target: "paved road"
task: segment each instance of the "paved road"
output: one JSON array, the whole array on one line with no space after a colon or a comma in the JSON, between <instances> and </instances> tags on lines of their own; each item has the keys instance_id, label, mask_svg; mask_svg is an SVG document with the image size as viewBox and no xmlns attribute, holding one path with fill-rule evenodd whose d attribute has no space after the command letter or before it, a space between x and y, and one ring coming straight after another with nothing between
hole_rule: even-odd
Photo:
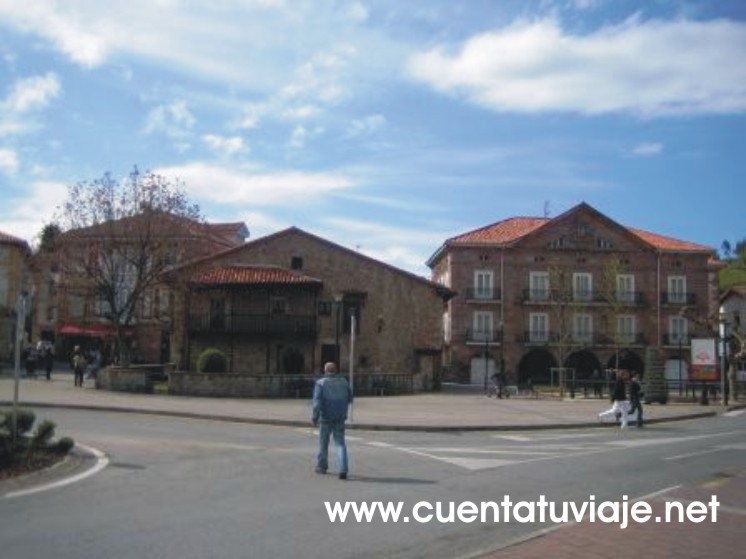
<instances>
[{"instance_id":1,"label":"paved road","mask_svg":"<svg viewBox=\"0 0 746 559\"><path fill-rule=\"evenodd\" d=\"M422 433L402 431L351 431L352 476L348 482L312 474L316 432L307 427L278 427L145 415L42 408L37 414L57 421L59 431L105 452L111 464L99 474L68 486L14 499L0 499L0 546L9 557L27 558L53 555L59 559L102 556L117 558L142 557L184 558L195 557L463 557L484 555L500 557L558 557L559 549L575 549L573 542L581 542L598 557L605 545L620 553L632 531L576 532L584 527L561 528L542 538L533 538L554 525L537 523L415 522L412 509L418 502L443 503L442 516L449 521L448 503L492 501L536 501L541 494L556 502L588 500L592 493L598 501L647 496L669 488L691 498L735 485L744 473L746 414L739 412L706 420L651 425L645 429L572 429L548 431ZM324 501L402 503L402 512L411 522L329 522ZM687 526L687 533L704 541L733 518L744 519L746 495L730 492L726 521L716 526L710 523ZM685 556L688 547L667 541L666 554L646 552L646 557ZM745 545L742 530L728 533L733 546ZM715 547L709 557L729 557ZM595 524L592 529L612 529Z\"/></svg>"}]
</instances>

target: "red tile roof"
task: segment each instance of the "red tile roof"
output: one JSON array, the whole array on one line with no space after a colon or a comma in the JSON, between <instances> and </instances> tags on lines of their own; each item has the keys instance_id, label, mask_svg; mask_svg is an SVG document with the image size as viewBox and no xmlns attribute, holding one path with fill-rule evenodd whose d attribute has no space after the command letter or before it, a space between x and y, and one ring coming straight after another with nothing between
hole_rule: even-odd
<instances>
[{"instance_id":1,"label":"red tile roof","mask_svg":"<svg viewBox=\"0 0 746 559\"><path fill-rule=\"evenodd\" d=\"M553 220L548 218L514 217L448 239L445 244L450 245L490 244L505 245L517 241ZM630 227L621 226L644 242L661 251L688 252L712 252L712 248L702 245L669 237Z\"/></svg>"},{"instance_id":2,"label":"red tile roof","mask_svg":"<svg viewBox=\"0 0 746 559\"><path fill-rule=\"evenodd\" d=\"M517 240L534 231L549 221L548 218L513 217L463 234L452 238L446 241L446 244L477 244L481 243L492 244L506 244Z\"/></svg>"},{"instance_id":3,"label":"red tile roof","mask_svg":"<svg viewBox=\"0 0 746 559\"><path fill-rule=\"evenodd\" d=\"M713 252L712 248L706 246L661 235L634 228L626 228L631 232L648 243L652 245L659 250L681 252Z\"/></svg>"},{"instance_id":4,"label":"red tile roof","mask_svg":"<svg viewBox=\"0 0 746 559\"><path fill-rule=\"evenodd\" d=\"M259 284L274 285L282 284L287 285L321 285L322 281L290 270L277 267L261 266L242 266L234 265L208 269L197 273L191 280L192 284L205 286L210 285L214 286L221 285L255 285Z\"/></svg>"}]
</instances>

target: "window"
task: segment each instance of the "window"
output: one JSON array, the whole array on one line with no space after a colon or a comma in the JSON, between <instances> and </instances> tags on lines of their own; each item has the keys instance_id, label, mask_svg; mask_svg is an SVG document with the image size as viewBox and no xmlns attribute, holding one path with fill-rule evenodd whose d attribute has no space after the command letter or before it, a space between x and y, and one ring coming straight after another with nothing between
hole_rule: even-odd
<instances>
[{"instance_id":1,"label":"window","mask_svg":"<svg viewBox=\"0 0 746 559\"><path fill-rule=\"evenodd\" d=\"M546 342L549 338L549 317L547 313L531 313L529 318L530 322L529 339L532 342Z\"/></svg>"},{"instance_id":2,"label":"window","mask_svg":"<svg viewBox=\"0 0 746 559\"><path fill-rule=\"evenodd\" d=\"M318 314L322 316L331 316L333 306L333 302L329 301L320 301L318 304Z\"/></svg>"},{"instance_id":3,"label":"window","mask_svg":"<svg viewBox=\"0 0 746 559\"><path fill-rule=\"evenodd\" d=\"M472 339L476 341L480 341L484 342L493 340L493 312L476 311L473 316L473 334Z\"/></svg>"},{"instance_id":4,"label":"window","mask_svg":"<svg viewBox=\"0 0 746 559\"><path fill-rule=\"evenodd\" d=\"M635 342L636 336L636 317L632 315L621 315L617 317L617 328L616 332L617 336L617 341L622 344L631 344Z\"/></svg>"},{"instance_id":5,"label":"window","mask_svg":"<svg viewBox=\"0 0 746 559\"><path fill-rule=\"evenodd\" d=\"M678 316L669 317L669 340L671 344L688 344L688 335L687 337L688 327L687 321L685 318Z\"/></svg>"},{"instance_id":6,"label":"window","mask_svg":"<svg viewBox=\"0 0 746 559\"><path fill-rule=\"evenodd\" d=\"M592 284L592 275L588 273L573 273L573 298L577 301L588 301L592 300L593 293Z\"/></svg>"},{"instance_id":7,"label":"window","mask_svg":"<svg viewBox=\"0 0 746 559\"><path fill-rule=\"evenodd\" d=\"M303 267L303 258L299 256L293 256L291 259L291 269L296 270L301 270Z\"/></svg>"},{"instance_id":8,"label":"window","mask_svg":"<svg viewBox=\"0 0 746 559\"><path fill-rule=\"evenodd\" d=\"M362 307L362 301L357 299L348 300L346 299L343 303L342 315L343 325L343 332L346 334L350 334L351 330L352 317L355 316L355 333L360 334L361 313Z\"/></svg>"},{"instance_id":9,"label":"window","mask_svg":"<svg viewBox=\"0 0 746 559\"><path fill-rule=\"evenodd\" d=\"M549 272L530 272L530 285L529 300L534 301L545 301L549 299Z\"/></svg>"},{"instance_id":10,"label":"window","mask_svg":"<svg viewBox=\"0 0 746 559\"><path fill-rule=\"evenodd\" d=\"M628 274L617 274L616 289L616 299L620 302L635 302L635 279L634 275Z\"/></svg>"},{"instance_id":11,"label":"window","mask_svg":"<svg viewBox=\"0 0 746 559\"><path fill-rule=\"evenodd\" d=\"M587 343L592 342L593 336L593 320L591 314L577 314L574 316L573 329L573 340L578 342Z\"/></svg>"},{"instance_id":12,"label":"window","mask_svg":"<svg viewBox=\"0 0 746 559\"><path fill-rule=\"evenodd\" d=\"M4 273L0 272L0 306L5 306L10 307L12 306L8 300L8 278Z\"/></svg>"},{"instance_id":13,"label":"window","mask_svg":"<svg viewBox=\"0 0 746 559\"><path fill-rule=\"evenodd\" d=\"M668 276L668 303L686 303L686 277L682 276Z\"/></svg>"},{"instance_id":14,"label":"window","mask_svg":"<svg viewBox=\"0 0 746 559\"><path fill-rule=\"evenodd\" d=\"M476 270L474 273L474 297L477 299L489 299L493 298L493 272L485 270Z\"/></svg>"}]
</instances>

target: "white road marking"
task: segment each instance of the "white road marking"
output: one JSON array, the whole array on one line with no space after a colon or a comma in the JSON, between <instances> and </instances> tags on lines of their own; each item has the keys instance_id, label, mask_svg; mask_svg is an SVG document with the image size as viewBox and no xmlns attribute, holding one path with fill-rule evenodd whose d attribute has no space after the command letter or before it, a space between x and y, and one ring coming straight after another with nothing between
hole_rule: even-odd
<instances>
[{"instance_id":1,"label":"white road marking","mask_svg":"<svg viewBox=\"0 0 746 559\"><path fill-rule=\"evenodd\" d=\"M96 449L82 445L77 445L81 448L95 455L96 461L93 467L85 471L61 480L37 486L28 489L9 492L3 496L7 499L21 497L41 492L66 486L80 481L94 475L104 469L109 463L108 457L102 452Z\"/></svg>"}]
</instances>

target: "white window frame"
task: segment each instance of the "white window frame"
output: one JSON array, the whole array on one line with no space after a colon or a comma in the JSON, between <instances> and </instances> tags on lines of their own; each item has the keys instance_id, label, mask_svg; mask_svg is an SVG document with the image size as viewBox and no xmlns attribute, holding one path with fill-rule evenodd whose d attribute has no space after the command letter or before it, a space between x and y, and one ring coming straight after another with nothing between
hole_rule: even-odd
<instances>
[{"instance_id":1,"label":"white window frame","mask_svg":"<svg viewBox=\"0 0 746 559\"><path fill-rule=\"evenodd\" d=\"M631 344L635 342L637 333L637 317L634 315L618 315L616 322L616 335L618 343L627 344Z\"/></svg>"},{"instance_id":2,"label":"white window frame","mask_svg":"<svg viewBox=\"0 0 746 559\"><path fill-rule=\"evenodd\" d=\"M688 321L685 317L677 316L671 316L669 319L669 339L672 344L680 344L678 343L687 344L688 342Z\"/></svg>"},{"instance_id":3,"label":"white window frame","mask_svg":"<svg viewBox=\"0 0 746 559\"><path fill-rule=\"evenodd\" d=\"M583 272L573 273L573 299L576 301L591 301L593 297L593 277L591 273Z\"/></svg>"},{"instance_id":4,"label":"white window frame","mask_svg":"<svg viewBox=\"0 0 746 559\"><path fill-rule=\"evenodd\" d=\"M474 299L492 299L494 291L494 271L481 269L474 271Z\"/></svg>"},{"instance_id":5,"label":"white window frame","mask_svg":"<svg viewBox=\"0 0 746 559\"><path fill-rule=\"evenodd\" d=\"M630 303L635 301L635 276L632 274L618 274L616 284L616 295L617 301Z\"/></svg>"},{"instance_id":6,"label":"white window frame","mask_svg":"<svg viewBox=\"0 0 746 559\"><path fill-rule=\"evenodd\" d=\"M686 283L686 276L677 275L675 276L668 276L668 303L686 303L687 286Z\"/></svg>"},{"instance_id":7,"label":"white window frame","mask_svg":"<svg viewBox=\"0 0 746 559\"><path fill-rule=\"evenodd\" d=\"M529 273L529 300L534 301L545 301L549 300L550 290L550 281L549 272L543 271L533 271Z\"/></svg>"},{"instance_id":8,"label":"white window frame","mask_svg":"<svg viewBox=\"0 0 746 559\"><path fill-rule=\"evenodd\" d=\"M530 313L529 318L529 342L549 342L549 313Z\"/></svg>"},{"instance_id":9,"label":"white window frame","mask_svg":"<svg viewBox=\"0 0 746 559\"><path fill-rule=\"evenodd\" d=\"M574 315L573 326L573 340L577 342L586 343L591 343L593 339L593 315L586 313L579 313Z\"/></svg>"},{"instance_id":10,"label":"white window frame","mask_svg":"<svg viewBox=\"0 0 746 559\"><path fill-rule=\"evenodd\" d=\"M473 328L472 338L474 341L485 342L493 340L494 324L494 313L489 311L475 311L473 314L473 318L472 322Z\"/></svg>"}]
</instances>

